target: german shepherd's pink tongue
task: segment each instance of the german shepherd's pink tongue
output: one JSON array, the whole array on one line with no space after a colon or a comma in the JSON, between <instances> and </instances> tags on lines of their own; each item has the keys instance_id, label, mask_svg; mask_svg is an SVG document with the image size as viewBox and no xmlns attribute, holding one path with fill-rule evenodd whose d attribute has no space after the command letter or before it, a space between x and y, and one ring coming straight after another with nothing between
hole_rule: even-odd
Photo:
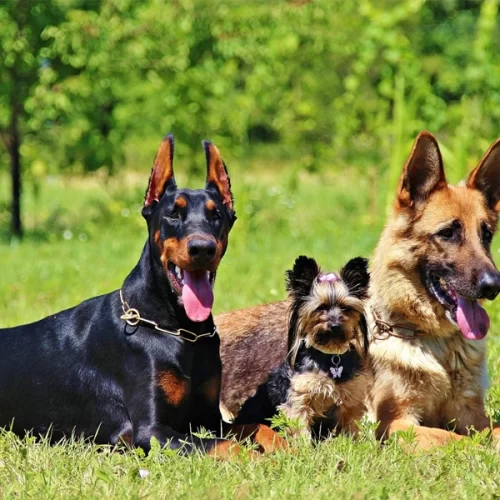
<instances>
[{"instance_id":1,"label":"german shepherd's pink tongue","mask_svg":"<svg viewBox=\"0 0 500 500\"><path fill-rule=\"evenodd\" d=\"M490 320L488 315L485 310L481 307L477 301L471 301L457 295L457 323L463 335L470 340L479 340L485 337L488 331L490 324Z\"/></svg>"},{"instance_id":2,"label":"german shepherd's pink tongue","mask_svg":"<svg viewBox=\"0 0 500 500\"><path fill-rule=\"evenodd\" d=\"M182 297L185 311L189 319L195 322L201 322L207 319L210 315L214 299L212 288L209 281L209 272L204 270L190 271L183 270L184 283L182 290Z\"/></svg>"}]
</instances>

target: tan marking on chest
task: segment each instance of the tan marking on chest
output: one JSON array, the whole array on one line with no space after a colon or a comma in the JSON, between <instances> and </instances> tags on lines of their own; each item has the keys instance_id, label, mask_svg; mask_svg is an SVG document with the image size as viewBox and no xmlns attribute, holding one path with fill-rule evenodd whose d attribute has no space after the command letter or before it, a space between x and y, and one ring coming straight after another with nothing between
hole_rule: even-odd
<instances>
[{"instance_id":1,"label":"tan marking on chest","mask_svg":"<svg viewBox=\"0 0 500 500\"><path fill-rule=\"evenodd\" d=\"M201 388L201 392L204 397L208 402L213 403L218 403L220 394L221 385L221 381L220 377L216 376L211 378L202 384Z\"/></svg>"},{"instance_id":2,"label":"tan marking on chest","mask_svg":"<svg viewBox=\"0 0 500 500\"><path fill-rule=\"evenodd\" d=\"M184 399L189 389L189 384L188 380L180 376L173 370L160 371L158 375L158 385L162 391L168 403L174 406L179 406Z\"/></svg>"}]
</instances>

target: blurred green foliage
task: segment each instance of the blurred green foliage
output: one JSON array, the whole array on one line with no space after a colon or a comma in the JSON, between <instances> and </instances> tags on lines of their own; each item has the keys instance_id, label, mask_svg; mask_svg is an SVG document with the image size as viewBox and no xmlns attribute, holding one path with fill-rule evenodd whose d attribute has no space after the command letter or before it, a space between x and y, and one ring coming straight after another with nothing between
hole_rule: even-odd
<instances>
[{"instance_id":1,"label":"blurred green foliage","mask_svg":"<svg viewBox=\"0 0 500 500\"><path fill-rule=\"evenodd\" d=\"M207 137L238 157L254 152L253 145L271 143L275 155L293 160L295 168L316 171L346 164L362 169L369 166L379 181L393 185L415 134L425 128L439 135L453 180L462 177L498 134L500 122L500 35L497 0L362 0L353 3L340 0L249 1L168 0L10 0L0 3L0 132L8 142L12 89L22 84L22 158L25 172L33 181L64 168L83 173L104 167L111 174L123 165L127 145L154 137L157 142L166 131L176 133L178 151L190 159L199 149L199 140ZM0 169L8 164L7 154L1 151Z\"/></svg>"}]
</instances>

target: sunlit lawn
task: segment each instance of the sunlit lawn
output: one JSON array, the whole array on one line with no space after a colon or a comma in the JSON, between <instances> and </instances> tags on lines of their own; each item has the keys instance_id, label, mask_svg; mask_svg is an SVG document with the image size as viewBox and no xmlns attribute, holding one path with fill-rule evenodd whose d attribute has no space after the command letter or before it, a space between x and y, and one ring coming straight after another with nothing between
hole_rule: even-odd
<instances>
[{"instance_id":1,"label":"sunlit lawn","mask_svg":"<svg viewBox=\"0 0 500 500\"><path fill-rule=\"evenodd\" d=\"M19 440L8 434L0 438L0 492L3 497L102 497L255 498L350 498L357 492L359 498L418 497L486 497L500 494L500 456L484 441L482 447L471 440L418 456L408 455L395 442L380 448L367 429L358 443L343 437L313 448L302 442L293 442L294 451L252 462L219 463L204 457L181 458L168 451L155 450L146 458L139 452L114 452L80 442L50 447L44 443ZM149 173L147 165L142 172L126 172L107 182L100 178L45 179L36 198L27 188L25 203L28 236L20 244L3 236L0 246L2 277L0 281L0 326L10 326L31 321L73 305L86 298L118 288L139 257L146 238L146 227L139 212ZM365 176L354 171L323 175L290 174L284 166L268 167L229 164L234 190L238 220L231 235L228 251L217 275L215 312L278 299L284 296L283 273L300 253L313 256L327 269L335 269L355 255L371 255L383 223L385 196ZM489 339L489 364L492 389L489 393L489 410L500 411L500 336L500 301L489 306L493 327ZM202 177L190 181L190 187L202 187ZM179 184L183 184L182 163L177 167ZM0 184L2 200L6 200L6 182ZM148 470L149 475L141 480L138 469Z\"/></svg>"}]
</instances>

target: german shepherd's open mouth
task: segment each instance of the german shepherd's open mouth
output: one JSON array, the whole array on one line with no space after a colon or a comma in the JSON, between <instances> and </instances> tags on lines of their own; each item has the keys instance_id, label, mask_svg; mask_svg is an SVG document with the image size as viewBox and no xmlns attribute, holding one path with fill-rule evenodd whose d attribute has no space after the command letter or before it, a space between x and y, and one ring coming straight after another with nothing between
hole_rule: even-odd
<instances>
[{"instance_id":1,"label":"german shepherd's open mouth","mask_svg":"<svg viewBox=\"0 0 500 500\"><path fill-rule=\"evenodd\" d=\"M424 283L429 294L435 298L445 309L448 320L458 327L464 336L470 340L478 340L484 338L489 330L490 320L487 313L477 300L467 298L457 293L448 279L429 270L424 277Z\"/></svg>"}]
</instances>

